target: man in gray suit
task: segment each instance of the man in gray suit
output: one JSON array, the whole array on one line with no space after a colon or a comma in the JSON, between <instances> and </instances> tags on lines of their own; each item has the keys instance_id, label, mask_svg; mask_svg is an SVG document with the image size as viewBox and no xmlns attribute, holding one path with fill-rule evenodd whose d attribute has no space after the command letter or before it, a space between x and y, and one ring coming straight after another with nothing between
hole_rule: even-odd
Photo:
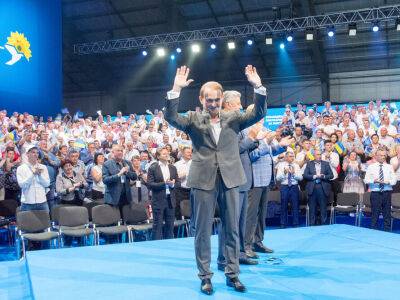
<instances>
[{"instance_id":1,"label":"man in gray suit","mask_svg":"<svg viewBox=\"0 0 400 300\"><path fill-rule=\"evenodd\" d=\"M103 181L105 185L105 196L104 194L105 203L115 207L119 207L122 214L122 207L128 203L132 202L132 199L129 180L136 180L137 176L132 167L131 163L128 161L123 159L123 151L122 146L118 145L112 145L112 158L104 163L102 170Z\"/></svg>"},{"instance_id":2,"label":"man in gray suit","mask_svg":"<svg viewBox=\"0 0 400 300\"><path fill-rule=\"evenodd\" d=\"M248 203L248 191L250 190L252 183L252 169L249 152L256 148L258 144L258 140L256 138L257 132L253 126L251 130L245 129L239 133L239 149L241 162L246 176L246 183L239 187L239 243L240 247L239 262L240 264L251 265L256 265L258 262L247 257L245 251L244 243L246 219ZM223 95L223 107L224 111L239 111L242 109L240 92L236 91L225 91ZM218 231L219 235L219 240L218 259L217 261L219 270L224 270L226 264L225 255L225 241L224 228L221 226ZM250 105L247 109L253 109Z\"/></svg>"},{"instance_id":3,"label":"man in gray suit","mask_svg":"<svg viewBox=\"0 0 400 300\"><path fill-rule=\"evenodd\" d=\"M216 82L207 82L201 87L199 99L204 108L202 112L189 112L187 117L178 114L179 97L182 88L187 87L193 80L188 80L189 70L186 66L178 68L172 90L168 92L166 105L165 118L171 125L185 132L191 137L193 148L192 162L188 176L187 185L192 188L194 200L195 226L195 249L197 265L201 282L201 291L209 295L213 293L211 278L213 274L210 269L211 253L211 235L214 212L217 201L220 209L220 215L226 238L225 247L226 263L225 272L227 285L243 293L246 289L239 279L239 236L238 232L239 210L239 186L246 182L246 177L240 159L238 144L238 133L258 121L264 116L266 109L266 91L256 70L253 66L248 65L244 71L248 80L255 90L255 105L253 109L243 114L239 112L221 112L221 104L223 93L222 86Z\"/></svg>"}]
</instances>

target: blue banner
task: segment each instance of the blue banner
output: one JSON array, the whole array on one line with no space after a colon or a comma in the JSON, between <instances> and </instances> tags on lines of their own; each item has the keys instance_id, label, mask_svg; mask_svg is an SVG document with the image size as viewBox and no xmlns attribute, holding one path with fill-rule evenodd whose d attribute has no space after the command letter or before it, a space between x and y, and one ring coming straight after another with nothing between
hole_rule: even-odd
<instances>
[{"instance_id":1,"label":"blue banner","mask_svg":"<svg viewBox=\"0 0 400 300\"><path fill-rule=\"evenodd\" d=\"M10 112L28 112L35 115L44 116L56 115L60 111L62 96L62 61L61 0L13 0L11 1L0 1L0 109L6 109Z\"/></svg>"}]
</instances>

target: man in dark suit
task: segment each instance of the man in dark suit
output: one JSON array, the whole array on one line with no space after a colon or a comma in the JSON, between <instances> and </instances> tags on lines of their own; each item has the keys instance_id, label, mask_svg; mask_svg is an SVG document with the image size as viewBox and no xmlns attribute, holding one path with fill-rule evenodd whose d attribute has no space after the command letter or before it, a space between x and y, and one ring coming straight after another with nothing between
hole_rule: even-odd
<instances>
[{"instance_id":1,"label":"man in dark suit","mask_svg":"<svg viewBox=\"0 0 400 300\"><path fill-rule=\"evenodd\" d=\"M103 180L105 187L105 196L104 194L105 203L115 207L119 207L122 214L122 207L128 203L132 202L132 198L130 188L130 184L129 180L136 180L137 176L132 167L131 163L128 161L123 159L123 148L119 145L112 145L112 159L110 159L103 164L102 172Z\"/></svg>"},{"instance_id":2,"label":"man in dark suit","mask_svg":"<svg viewBox=\"0 0 400 300\"><path fill-rule=\"evenodd\" d=\"M314 156L315 160L308 162L304 171L303 177L307 182L306 186L306 190L308 195L308 200L310 220L310 225L315 225L317 205L320 207L321 224L325 224L327 219L327 202L329 198L331 191L331 184L330 180L332 180L334 176L329 163L321 160L321 150L314 150Z\"/></svg>"},{"instance_id":3,"label":"man in dark suit","mask_svg":"<svg viewBox=\"0 0 400 300\"><path fill-rule=\"evenodd\" d=\"M201 87L199 99L203 106L203 112L189 112L187 116L178 115L179 96L182 89L190 84L193 80L188 80L189 70L186 66L178 68L172 90L167 93L165 119L173 126L187 133L191 137L193 148L192 162L189 173L187 184L192 190L195 218L195 251L202 292L209 295L213 293L213 288L211 282L212 273L210 268L211 254L211 233L215 207L218 202L222 224L226 234L225 250L226 262L225 272L227 285L243 293L246 289L239 279L239 235L238 231L239 215L239 186L246 182L246 177L240 159L238 143L238 132L254 124L264 116L266 109L266 90L263 86L255 68L249 65L245 68L245 73L249 82L253 87L255 92L255 108L245 113L221 111L223 91L222 86L216 82L207 82Z\"/></svg>"},{"instance_id":4,"label":"man in dark suit","mask_svg":"<svg viewBox=\"0 0 400 300\"><path fill-rule=\"evenodd\" d=\"M153 240L158 240L162 238L167 239L173 238L173 234L175 215L175 210L176 200L175 189L180 187L180 180L175 166L168 163L169 157L169 153L167 148L162 148L157 150L156 156L158 160L149 167L147 177L147 185L152 192L153 229L152 230L152 234ZM164 229L163 226L163 222L165 222Z\"/></svg>"}]
</instances>

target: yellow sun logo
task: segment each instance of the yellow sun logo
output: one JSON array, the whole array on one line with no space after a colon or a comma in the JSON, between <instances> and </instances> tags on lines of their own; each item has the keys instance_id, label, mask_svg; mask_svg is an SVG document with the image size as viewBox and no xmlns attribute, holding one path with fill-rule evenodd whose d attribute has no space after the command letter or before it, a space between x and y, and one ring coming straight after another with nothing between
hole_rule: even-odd
<instances>
[{"instance_id":1,"label":"yellow sun logo","mask_svg":"<svg viewBox=\"0 0 400 300\"><path fill-rule=\"evenodd\" d=\"M8 36L7 44L15 47L15 48L18 52L23 54L28 61L29 61L30 56L31 58L32 56L30 48L30 44L26 37L25 37L23 33L18 33L17 31L15 32L11 32L11 34L9 38Z\"/></svg>"}]
</instances>

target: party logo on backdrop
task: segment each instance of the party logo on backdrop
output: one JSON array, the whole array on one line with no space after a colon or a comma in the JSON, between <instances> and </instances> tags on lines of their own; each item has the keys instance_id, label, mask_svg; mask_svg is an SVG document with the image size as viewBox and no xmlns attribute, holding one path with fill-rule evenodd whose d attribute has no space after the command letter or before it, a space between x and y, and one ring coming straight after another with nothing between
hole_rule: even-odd
<instances>
[{"instance_id":1,"label":"party logo on backdrop","mask_svg":"<svg viewBox=\"0 0 400 300\"><path fill-rule=\"evenodd\" d=\"M5 64L11 66L18 62L23 56L28 62L32 55L30 48L30 44L28 40L24 35L25 34L21 33L17 32L11 32L10 36L7 39L7 43L3 46L5 47L0 46L0 49L5 50L7 50L11 56L11 57Z\"/></svg>"}]
</instances>

